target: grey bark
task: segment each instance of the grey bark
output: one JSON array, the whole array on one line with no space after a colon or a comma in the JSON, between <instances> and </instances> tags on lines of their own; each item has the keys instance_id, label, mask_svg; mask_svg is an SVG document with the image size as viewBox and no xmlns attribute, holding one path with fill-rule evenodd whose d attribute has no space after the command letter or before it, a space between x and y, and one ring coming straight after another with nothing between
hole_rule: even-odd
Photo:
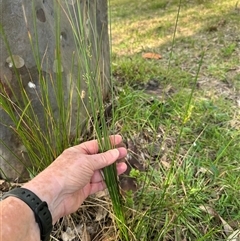
<instances>
[{"instance_id":1,"label":"grey bark","mask_svg":"<svg viewBox=\"0 0 240 241\"><path fill-rule=\"evenodd\" d=\"M75 136L76 120L80 114L80 119L84 120L86 116L86 111L82 107L79 114L79 101L80 93L87 93L87 87L85 79L89 68L94 72L98 67L98 74L99 78L95 77L96 85L101 88L104 98L106 97L109 89L110 70L107 9L107 0L57 0L0 0L0 26L3 30L0 35L0 75L1 95L8 95L10 99L24 110L25 104L23 96L24 90L31 102L31 107L35 113L40 127L44 131L49 131L44 115L44 107L39 96L43 96L47 97L53 111L53 116L57 121L60 117L59 109L54 89L55 81L60 70L62 73L62 84L64 91L64 102L68 104L71 92L72 94L71 127L71 135ZM0 177L11 179L23 178L27 175L25 165L29 164L27 149L23 144L14 130L16 126L12 119L1 104L0 109L0 165L1 169ZM67 16L70 12L73 17L73 20L76 24L82 22L83 30L79 29L81 40L77 45L74 37L72 27ZM88 62L90 67L86 66L86 59L80 57L81 42L86 44L89 48ZM57 46L56 39L59 39L60 43L61 63L56 62L56 56ZM47 81L46 85L49 91L43 92L39 78L41 74ZM18 110L13 108L13 114L19 120ZM85 105L88 106L88 96L85 96L84 101ZM77 11L77 3L80 3L80 15ZM59 21L59 32L56 31L56 22ZM34 51L38 53L38 59L34 55ZM56 13L59 6L59 15ZM31 46L29 37L31 37L32 42ZM38 66L36 59L40 60ZM75 16L81 16L79 19ZM55 35L59 33L59 37Z\"/></svg>"}]
</instances>

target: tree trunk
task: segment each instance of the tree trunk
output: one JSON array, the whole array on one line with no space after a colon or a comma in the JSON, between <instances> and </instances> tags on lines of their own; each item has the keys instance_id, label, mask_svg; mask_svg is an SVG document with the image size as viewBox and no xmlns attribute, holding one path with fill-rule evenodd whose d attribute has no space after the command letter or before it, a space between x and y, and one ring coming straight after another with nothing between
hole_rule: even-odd
<instances>
[{"instance_id":1,"label":"tree trunk","mask_svg":"<svg viewBox=\"0 0 240 241\"><path fill-rule=\"evenodd\" d=\"M67 133L75 137L76 131L86 118L87 111L85 107L89 108L88 88L87 81L89 77L101 91L103 98L107 96L109 90L110 70L107 7L107 0L0 0L0 85L1 96L0 121L0 155L1 177L12 179L24 177L28 160L28 148L18 135L18 127L22 124L30 136L32 128L38 127L44 132L49 132L53 128L51 120L45 121L49 117L46 113L51 106L52 118L60 123L69 118L67 123L59 127L71 130ZM31 103L33 127L27 126L24 113L30 109L26 101L26 97ZM12 105L7 114L3 102L7 100ZM62 97L62 103L58 102Z\"/></svg>"}]
</instances>

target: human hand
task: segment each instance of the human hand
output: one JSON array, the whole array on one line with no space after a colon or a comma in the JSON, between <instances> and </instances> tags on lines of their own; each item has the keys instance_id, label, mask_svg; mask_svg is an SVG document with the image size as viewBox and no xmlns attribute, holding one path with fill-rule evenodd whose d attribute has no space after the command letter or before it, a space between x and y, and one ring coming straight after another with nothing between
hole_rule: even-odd
<instances>
[{"instance_id":1,"label":"human hand","mask_svg":"<svg viewBox=\"0 0 240 241\"><path fill-rule=\"evenodd\" d=\"M34 192L41 199L47 202L53 218L53 224L61 217L69 214L77 210L86 198L91 194L104 189L106 187L99 170L113 163L118 159L124 158L127 154L126 149L122 147L110 150L103 153L98 153L98 144L95 139L67 149L48 167L41 173L28 183L23 186ZM122 142L121 136L116 135L114 136L110 136L110 140L113 146L116 146ZM118 174L123 173L127 168L125 163L117 163L117 170Z\"/></svg>"}]
</instances>

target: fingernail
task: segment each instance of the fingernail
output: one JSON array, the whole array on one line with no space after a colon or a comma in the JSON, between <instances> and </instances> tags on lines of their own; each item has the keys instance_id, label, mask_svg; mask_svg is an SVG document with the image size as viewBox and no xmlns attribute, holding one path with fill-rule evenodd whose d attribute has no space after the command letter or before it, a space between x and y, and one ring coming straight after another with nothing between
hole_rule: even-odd
<instances>
[{"instance_id":1,"label":"fingernail","mask_svg":"<svg viewBox=\"0 0 240 241\"><path fill-rule=\"evenodd\" d=\"M118 149L112 149L112 151L116 153L113 154L116 155L117 159L118 158L120 154Z\"/></svg>"}]
</instances>

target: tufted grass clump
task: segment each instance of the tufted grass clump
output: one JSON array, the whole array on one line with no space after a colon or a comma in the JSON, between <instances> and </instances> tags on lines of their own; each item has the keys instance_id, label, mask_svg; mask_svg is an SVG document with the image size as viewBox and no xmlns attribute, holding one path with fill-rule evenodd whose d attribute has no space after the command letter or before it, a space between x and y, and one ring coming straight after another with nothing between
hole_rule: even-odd
<instances>
[{"instance_id":1,"label":"tufted grass clump","mask_svg":"<svg viewBox=\"0 0 240 241\"><path fill-rule=\"evenodd\" d=\"M111 91L109 96L113 97L113 86L109 74L104 72L104 65L110 64L110 62L104 62L102 45L103 43L103 35L109 34L105 31L99 32L99 24L96 15L89 13L91 6L95 12L97 3L84 2L78 1L74 2L65 0L67 1L54 1L54 21L55 51L54 50L55 60L53 66L48 66L48 59L44 56L40 58L39 44L38 19L42 22L46 21L43 10L36 11L35 1L32 1L32 10L34 18L34 22L30 24L25 16L25 22L26 26L34 24L34 32L28 31L29 43L35 60L37 76L37 80L31 80L31 94L26 88L22 81L21 74L21 69L17 68L13 53L9 45L7 37L2 26L0 30L1 37L3 38L11 60L11 66L16 76L20 95L16 94L14 88L5 80L10 89L10 95L5 85L1 85L1 97L0 95L1 106L11 121L9 128L13 131L24 147L24 152L27 157L28 163L15 155L26 167L31 177L36 175L50 164L64 149L85 139L84 135L90 135L98 140L101 152L108 150L112 148L109 139L109 135L114 133L113 125L107 126L104 114L106 94L106 90ZM105 180L112 202L113 216L120 233L121 240L129 240L127 227L126 227L116 169L116 163L103 170ZM62 39L67 38L66 33L62 30L61 21L61 12L65 15L70 26L68 30L73 36L75 46L70 65L70 69L63 70L62 63L64 59L62 52ZM42 71L42 66L46 66L50 69L54 70L49 74ZM14 155L14 151L9 146L8 150ZM68 83L66 83L66 75L63 71L68 71L67 79ZM25 15L24 4L23 6L23 11ZM46 57L48 54L46 47ZM8 126L8 122L3 124ZM90 126L87 131L88 124Z\"/></svg>"}]
</instances>

